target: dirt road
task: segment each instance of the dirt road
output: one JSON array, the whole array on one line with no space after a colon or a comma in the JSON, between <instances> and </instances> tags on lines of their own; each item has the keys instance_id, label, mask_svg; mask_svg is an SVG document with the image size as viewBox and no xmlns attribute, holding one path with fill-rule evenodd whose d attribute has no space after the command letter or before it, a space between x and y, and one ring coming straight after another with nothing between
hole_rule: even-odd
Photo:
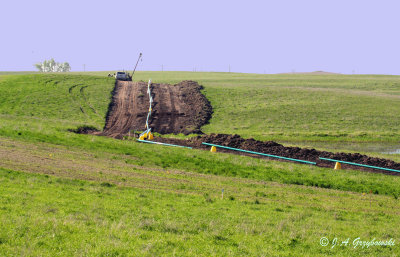
<instances>
[{"instance_id":1,"label":"dirt road","mask_svg":"<svg viewBox=\"0 0 400 257\"><path fill-rule=\"evenodd\" d=\"M183 81L174 85L152 83L151 88L153 100L153 111L149 121L149 125L153 132L164 134L172 133L176 134L181 133L187 134L194 133L201 133L200 127L208 122L212 112L211 105L201 92L202 87L197 82L191 81ZM147 92L147 83L141 82L117 81L113 94L113 98L109 108L105 126L103 132L98 134L117 138L121 138L130 132L145 130L145 123L149 108L149 98Z\"/></svg>"}]
</instances>

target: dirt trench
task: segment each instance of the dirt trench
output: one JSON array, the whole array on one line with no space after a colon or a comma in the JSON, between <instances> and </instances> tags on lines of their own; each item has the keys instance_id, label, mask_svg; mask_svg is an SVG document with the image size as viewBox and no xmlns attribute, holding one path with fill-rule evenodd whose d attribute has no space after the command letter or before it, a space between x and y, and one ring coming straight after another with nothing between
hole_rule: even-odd
<instances>
[{"instance_id":1,"label":"dirt trench","mask_svg":"<svg viewBox=\"0 0 400 257\"><path fill-rule=\"evenodd\" d=\"M161 134L177 134L181 133L186 134L196 133L201 134L200 128L211 118L212 108L209 102L201 92L202 87L197 82L191 81L183 81L174 85L152 83L151 90L153 99L152 112L151 116L149 120L149 125L153 132L157 132ZM146 120L149 109L149 97L147 93L147 83L143 82L117 81L113 92L113 96L106 119L106 123L102 132L97 132L98 135L108 136L116 138L120 138L136 131L141 131L145 130Z\"/></svg>"},{"instance_id":2,"label":"dirt trench","mask_svg":"<svg viewBox=\"0 0 400 257\"><path fill-rule=\"evenodd\" d=\"M314 149L294 147L287 147L273 141L259 141L252 138L248 139L244 139L238 135L222 134L209 134L187 139L156 138L155 141L188 146L199 149L209 150L211 148L202 144L203 142L235 148L251 151L291 158L308 161L316 162L317 166L322 167L333 168L335 163L327 161L320 160L319 157L338 160L379 167L400 170L400 163L387 159L372 157L358 153L345 153L341 152L335 153L331 152L321 151ZM354 169L377 173L381 173L400 176L399 172L381 170L345 164L341 164L343 169ZM274 158L265 157L258 155L229 150L218 148L218 152L225 152L229 153L276 160L282 160Z\"/></svg>"}]
</instances>

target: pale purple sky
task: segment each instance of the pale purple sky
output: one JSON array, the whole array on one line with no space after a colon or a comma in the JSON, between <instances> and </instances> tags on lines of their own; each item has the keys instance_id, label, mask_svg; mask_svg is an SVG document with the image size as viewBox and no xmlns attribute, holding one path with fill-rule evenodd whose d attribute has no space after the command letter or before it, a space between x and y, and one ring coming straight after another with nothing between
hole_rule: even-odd
<instances>
[{"instance_id":1,"label":"pale purple sky","mask_svg":"<svg viewBox=\"0 0 400 257\"><path fill-rule=\"evenodd\" d=\"M132 69L139 53L143 51L143 61L139 65L138 70L160 70L163 64L165 70L184 70L191 71L195 68L199 71L228 71L229 64L233 72L269 73L314 71L319 70L351 74L353 70L357 73L390 74L400 74L400 1L317 0L291 1L284 0L268 1L219 1L215 0L189 1L168 0L163 1L86 1L6 0L1 2L0 13L1 34L0 61L0 71L34 70L33 64L53 57L58 62L69 61L73 71L83 70L83 63L88 71L124 69Z\"/></svg>"}]
</instances>

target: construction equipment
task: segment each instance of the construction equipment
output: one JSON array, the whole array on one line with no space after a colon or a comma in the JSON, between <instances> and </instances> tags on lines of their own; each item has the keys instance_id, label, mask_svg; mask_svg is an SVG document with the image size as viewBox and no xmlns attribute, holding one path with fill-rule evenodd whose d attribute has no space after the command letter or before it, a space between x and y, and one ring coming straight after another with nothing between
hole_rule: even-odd
<instances>
[{"instance_id":1,"label":"construction equipment","mask_svg":"<svg viewBox=\"0 0 400 257\"><path fill-rule=\"evenodd\" d=\"M130 74L126 72L117 72L115 75L116 80L128 81L132 81L133 76L136 70L138 64L141 59L142 55L142 53L140 53L135 66L133 71L132 74Z\"/></svg>"},{"instance_id":2,"label":"construction equipment","mask_svg":"<svg viewBox=\"0 0 400 257\"><path fill-rule=\"evenodd\" d=\"M129 81L133 80L132 79L132 77L130 77L129 73L123 72L117 72L115 76L116 80Z\"/></svg>"},{"instance_id":3,"label":"construction equipment","mask_svg":"<svg viewBox=\"0 0 400 257\"><path fill-rule=\"evenodd\" d=\"M140 59L141 61L142 53L140 53L137 61L136 64L132 73L132 76L130 77L132 81L132 78L136 70L137 66L139 62Z\"/></svg>"}]
</instances>

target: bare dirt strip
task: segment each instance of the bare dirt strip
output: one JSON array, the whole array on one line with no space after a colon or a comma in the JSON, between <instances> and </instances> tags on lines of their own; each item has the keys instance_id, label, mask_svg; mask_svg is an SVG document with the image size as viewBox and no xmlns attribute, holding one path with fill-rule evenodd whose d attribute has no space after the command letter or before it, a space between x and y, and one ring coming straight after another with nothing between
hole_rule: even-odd
<instances>
[{"instance_id":1,"label":"bare dirt strip","mask_svg":"<svg viewBox=\"0 0 400 257\"><path fill-rule=\"evenodd\" d=\"M208 122L211 116L212 110L210 103L201 92L202 87L197 82L191 81L183 81L174 85L152 83L151 89L153 100L153 105L152 114L149 121L149 125L153 132L157 132L161 134L177 134L181 133L186 134L197 133L201 133L200 127ZM149 97L147 93L147 83L143 82L117 81L113 94L113 98L109 108L105 126L103 131L96 134L117 138L121 138L131 132L145 130L145 125L147 116L149 109Z\"/></svg>"}]
</instances>

